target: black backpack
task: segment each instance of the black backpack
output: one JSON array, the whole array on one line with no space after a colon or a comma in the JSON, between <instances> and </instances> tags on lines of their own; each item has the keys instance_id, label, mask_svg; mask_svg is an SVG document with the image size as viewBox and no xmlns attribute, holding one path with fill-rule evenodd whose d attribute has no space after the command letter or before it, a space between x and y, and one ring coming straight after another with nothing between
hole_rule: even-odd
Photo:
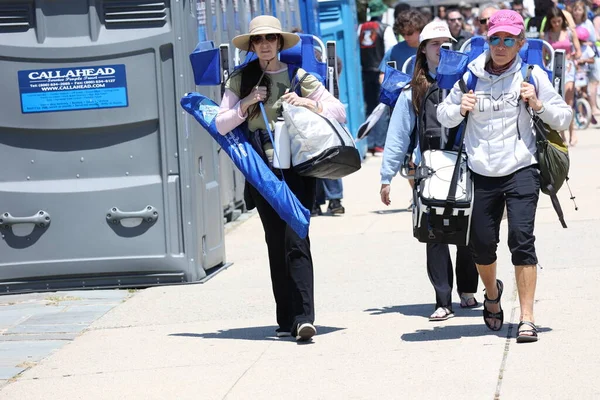
<instances>
[{"instance_id":1,"label":"black backpack","mask_svg":"<svg viewBox=\"0 0 600 400\"><path fill-rule=\"evenodd\" d=\"M437 82L433 81L424 96L417 116L415 125L411 134L411 141L405 158L405 162L411 159L412 154L416 146L417 136L419 139L419 146L422 154L425 150L442 149L442 143L444 150L456 150L460 144L457 141L457 135L460 125L450 129L443 129L437 118L437 105L444 100L442 96L443 92L438 86Z\"/></svg>"}]
</instances>

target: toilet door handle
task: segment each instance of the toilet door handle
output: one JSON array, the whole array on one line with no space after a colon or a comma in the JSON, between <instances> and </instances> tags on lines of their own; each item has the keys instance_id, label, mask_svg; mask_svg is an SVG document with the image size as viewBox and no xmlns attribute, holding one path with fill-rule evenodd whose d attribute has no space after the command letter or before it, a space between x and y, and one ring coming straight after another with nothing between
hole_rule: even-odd
<instances>
[{"instance_id":1,"label":"toilet door handle","mask_svg":"<svg viewBox=\"0 0 600 400\"><path fill-rule=\"evenodd\" d=\"M51 217L46 211L40 210L35 214L31 216L25 217L16 217L12 216L9 212L5 212L0 215L0 227L7 229L10 229L13 225L22 224L34 224L41 228L47 228L51 221Z\"/></svg>"},{"instance_id":2,"label":"toilet door handle","mask_svg":"<svg viewBox=\"0 0 600 400\"><path fill-rule=\"evenodd\" d=\"M127 219L142 219L144 222L153 223L158 219L158 212L153 206L149 205L142 210L128 212L122 211L116 207L113 207L107 212L106 217L107 221L114 224L119 224L122 220Z\"/></svg>"}]
</instances>

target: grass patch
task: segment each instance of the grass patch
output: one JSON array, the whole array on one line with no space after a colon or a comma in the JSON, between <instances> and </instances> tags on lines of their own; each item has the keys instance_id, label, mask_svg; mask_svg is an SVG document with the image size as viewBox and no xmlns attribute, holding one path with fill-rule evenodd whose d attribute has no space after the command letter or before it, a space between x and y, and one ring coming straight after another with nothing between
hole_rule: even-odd
<instances>
[{"instance_id":1,"label":"grass patch","mask_svg":"<svg viewBox=\"0 0 600 400\"><path fill-rule=\"evenodd\" d=\"M48 302L46 305L57 305L61 303L59 302L70 301L77 301L82 300L82 298L73 296L50 296L43 299Z\"/></svg>"},{"instance_id":2,"label":"grass patch","mask_svg":"<svg viewBox=\"0 0 600 400\"><path fill-rule=\"evenodd\" d=\"M19 364L15 366L21 368L27 368L25 369L31 368L37 365L37 362L36 362L25 361Z\"/></svg>"}]
</instances>

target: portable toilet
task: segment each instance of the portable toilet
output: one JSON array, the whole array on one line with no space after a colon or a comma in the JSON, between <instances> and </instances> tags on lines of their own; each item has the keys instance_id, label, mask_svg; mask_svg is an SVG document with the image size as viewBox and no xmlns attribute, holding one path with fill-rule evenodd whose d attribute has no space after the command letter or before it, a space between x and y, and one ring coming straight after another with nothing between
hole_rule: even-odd
<instances>
[{"instance_id":1,"label":"portable toilet","mask_svg":"<svg viewBox=\"0 0 600 400\"><path fill-rule=\"evenodd\" d=\"M206 276L206 270L224 264L225 258L219 180L219 167L216 144L179 106L179 99L187 92L196 90L188 57L198 41L196 7L185 1L157 1L153 0L88 2L79 0L43 1L0 0L0 68L3 72L0 78L0 157L7 168L0 169L0 293L77 288L142 286L199 280Z\"/></svg>"}]
</instances>

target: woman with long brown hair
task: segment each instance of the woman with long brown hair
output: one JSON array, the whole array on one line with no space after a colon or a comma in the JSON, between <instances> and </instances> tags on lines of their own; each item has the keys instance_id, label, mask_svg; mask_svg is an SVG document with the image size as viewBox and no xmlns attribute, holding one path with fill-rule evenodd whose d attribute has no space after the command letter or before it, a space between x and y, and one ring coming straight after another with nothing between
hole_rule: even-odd
<instances>
[{"instance_id":1,"label":"woman with long brown hair","mask_svg":"<svg viewBox=\"0 0 600 400\"><path fill-rule=\"evenodd\" d=\"M420 36L420 44L417 50L414 72L409 89L403 91L396 103L389 125L381 168L381 201L386 205L390 205L390 182L399 170L408 151L412 133L416 125L417 129L415 133L420 140L415 150L415 163L418 163L421 152L425 150L445 147L443 139L431 137L427 140L423 140L425 129L428 133L432 130L441 134L442 129L435 115L435 107L428 109L433 104L428 101L428 95L433 91L437 67L439 63L441 45L453 39L448 27L444 21L434 21L425 26ZM429 243L427 247L427 272L436 294L436 304L434 313L429 317L430 321L443 321L454 316L452 305L453 269L448 245ZM473 308L479 305L473 294L477 292L478 277L476 268L467 246L458 246L456 262L457 287L461 301L461 307ZM452 139L444 142L452 144Z\"/></svg>"},{"instance_id":2,"label":"woman with long brown hair","mask_svg":"<svg viewBox=\"0 0 600 400\"><path fill-rule=\"evenodd\" d=\"M564 98L567 104L571 105L574 100L574 88L576 68L575 63L581 56L581 49L580 44L574 29L570 27L564 13L555 6L548 11L547 18L547 22L540 38L545 40L555 49L560 49L565 50L566 58L565 73ZM566 134L567 130L562 132L563 141L571 146L575 146L577 142L577 137L574 130L574 123L572 120L568 130L568 138Z\"/></svg>"}]
</instances>

